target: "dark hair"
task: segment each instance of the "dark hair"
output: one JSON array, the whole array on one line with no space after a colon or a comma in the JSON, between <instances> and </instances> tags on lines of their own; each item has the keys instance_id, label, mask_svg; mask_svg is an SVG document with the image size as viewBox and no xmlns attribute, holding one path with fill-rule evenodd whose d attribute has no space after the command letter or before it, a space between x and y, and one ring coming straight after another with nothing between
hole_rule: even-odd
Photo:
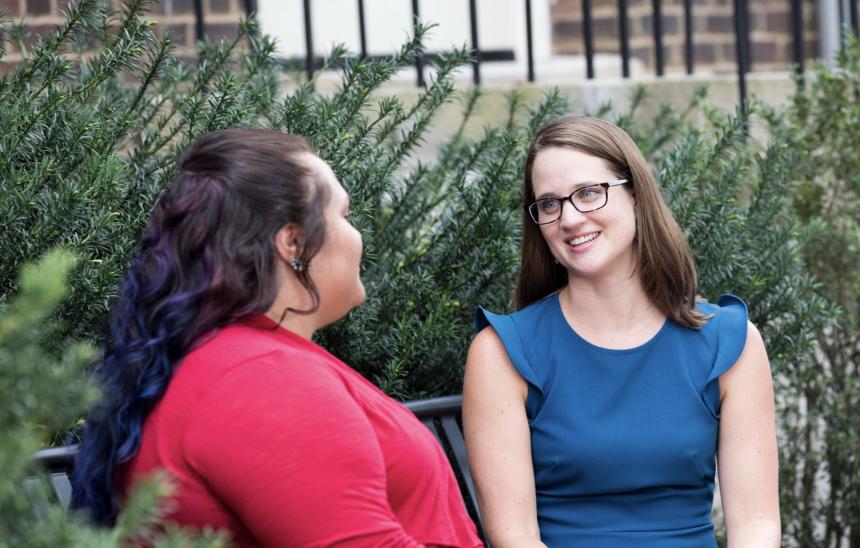
<instances>
[{"instance_id":1,"label":"dark hair","mask_svg":"<svg viewBox=\"0 0 860 548\"><path fill-rule=\"evenodd\" d=\"M640 150L625 131L600 119L577 116L565 116L547 124L538 132L527 153L522 197L524 205L534 201L532 170L537 154L543 149L553 147L572 148L604 160L616 177L630 180L635 199L636 236L634 242L637 270L647 294L656 307L678 324L697 329L706 322L706 317L695 308L697 289L696 270L687 240L665 203L652 173ZM524 207L523 220L522 259L515 299L517 308L523 308L564 287L568 282L568 274L564 267L556 263L538 225L533 223Z\"/></svg>"},{"instance_id":2,"label":"dark hair","mask_svg":"<svg viewBox=\"0 0 860 548\"><path fill-rule=\"evenodd\" d=\"M83 441L74 466L72 508L86 508L95 524L114 524L118 510L117 475L120 465L132 459L139 449L143 420L165 392L178 362L207 334L243 316L268 310L277 295L275 233L290 222L303 228L298 258L308 264L326 239L323 209L329 198L328 188L317 182L311 167L300 157L313 151L303 138L265 129L232 129L202 136L188 149L181 160L175 181L161 194L130 264L109 324L104 355L94 372L104 391L103 401L88 412ZM311 312L319 306L319 294L306 269L295 272L314 300Z\"/></svg>"}]
</instances>

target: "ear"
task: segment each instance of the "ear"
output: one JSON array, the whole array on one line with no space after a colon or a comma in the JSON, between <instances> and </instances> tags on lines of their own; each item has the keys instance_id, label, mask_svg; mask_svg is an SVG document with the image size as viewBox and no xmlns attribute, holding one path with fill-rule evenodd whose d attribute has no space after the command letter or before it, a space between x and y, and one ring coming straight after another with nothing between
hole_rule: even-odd
<instances>
[{"instance_id":1,"label":"ear","mask_svg":"<svg viewBox=\"0 0 860 548\"><path fill-rule=\"evenodd\" d=\"M301 228L294 224L290 223L281 228L275 233L274 240L275 250L280 259L287 263L298 257L301 249L302 241L302 232Z\"/></svg>"}]
</instances>

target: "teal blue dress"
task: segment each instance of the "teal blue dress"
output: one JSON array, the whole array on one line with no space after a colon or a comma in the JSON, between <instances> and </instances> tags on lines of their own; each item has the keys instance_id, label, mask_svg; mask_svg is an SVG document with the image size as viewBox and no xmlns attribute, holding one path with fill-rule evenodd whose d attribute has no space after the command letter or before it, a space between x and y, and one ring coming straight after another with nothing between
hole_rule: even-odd
<instances>
[{"instance_id":1,"label":"teal blue dress","mask_svg":"<svg viewBox=\"0 0 860 548\"><path fill-rule=\"evenodd\" d=\"M482 308L477 311L477 329L492 326L501 339L511 361L528 386L526 410L530 428L540 537L549 547L626 548L716 548L711 517L720 408L719 377L735 363L745 345L747 330L747 307L741 299L724 294L716 304L699 303L696 307L712 318L698 331L667 320L657 334L639 347L620 350L605 349L587 342L570 327L561 312L558 295L554 294L511 315L496 315Z\"/></svg>"}]
</instances>

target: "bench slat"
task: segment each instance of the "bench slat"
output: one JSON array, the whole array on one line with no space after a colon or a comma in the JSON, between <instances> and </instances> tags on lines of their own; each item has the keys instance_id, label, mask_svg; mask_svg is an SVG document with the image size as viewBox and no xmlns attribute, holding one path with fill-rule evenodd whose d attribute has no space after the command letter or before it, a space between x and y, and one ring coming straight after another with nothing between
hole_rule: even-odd
<instances>
[{"instance_id":1,"label":"bench slat","mask_svg":"<svg viewBox=\"0 0 860 548\"><path fill-rule=\"evenodd\" d=\"M441 422L445 435L448 440L456 461L456 465L463 477L468 493L470 499L473 503L479 518L480 518L480 511L477 501L474 484L469 467L464 438L458 422L454 416L441 417Z\"/></svg>"}]
</instances>

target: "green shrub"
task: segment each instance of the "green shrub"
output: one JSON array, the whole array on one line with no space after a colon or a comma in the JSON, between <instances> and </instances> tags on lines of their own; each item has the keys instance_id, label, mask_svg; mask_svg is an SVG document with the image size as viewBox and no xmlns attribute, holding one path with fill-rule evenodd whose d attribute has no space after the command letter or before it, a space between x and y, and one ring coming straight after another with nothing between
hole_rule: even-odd
<instances>
[{"instance_id":1,"label":"green shrub","mask_svg":"<svg viewBox=\"0 0 860 548\"><path fill-rule=\"evenodd\" d=\"M151 478L135 488L115 528L109 530L93 528L85 524L82 516L67 515L53 497L49 479L34 467L33 454L44 440L45 428L60 428L81 415L98 393L84 374L85 362L94 355L92 347L81 344L67 344L59 357L45 352L43 341L50 331L50 316L53 309L67 295L65 277L75 261L69 253L56 251L47 254L38 265L24 265L18 286L20 290L7 308L0 323L0 407L0 509L0 547L59 547L86 546L112 547L127 546L133 539L147 539L152 545L182 547L188 546L215 547L224 546L224 539L208 531L193 537L175 528L164 530L157 528L163 508L159 503L171 490L165 478Z\"/></svg>"},{"instance_id":2,"label":"green shrub","mask_svg":"<svg viewBox=\"0 0 860 548\"><path fill-rule=\"evenodd\" d=\"M336 47L326 66L339 72L341 83L332 93L318 93L314 83L292 78L293 90L284 91L285 74L273 57L273 43L244 21L235 42L201 45L196 67L175 59L168 38L158 38L142 15L147 2L128 2L121 14L111 14L99 0L83 0L71 6L66 26L38 42L18 71L0 77L0 210L7 227L0 237L0 306L7 306L19 289L20 265L61 244L81 257L71 279L72 292L58 315L61 322L49 340L62 341L71 335L97 341L127 261L156 196L173 175L179 153L201 133L238 125L263 126L306 135L352 195L353 217L366 242L363 276L368 293L367 303L317 336L321 343L395 397L412 398L458 392L476 304L502 310L508 307L518 263L521 170L526 147L538 127L570 108L558 92L550 92L536 105L513 93L508 102L508 122L473 137L463 129L481 103L481 92L456 93L451 74L469 58L464 50L440 56L427 86L412 103L375 93L418 54L425 26L390 60L359 60ZM774 118L772 139L764 146L745 133L760 105L732 115L709 107L701 95L691 109L679 112L667 106L648 120L639 113L640 91L628 112L616 113L608 107L599 113L629 130L653 164L670 206L690 239L700 272L701 294L712 300L727 290L745 298L768 346L775 371L783 434L780 440L784 470L782 493L786 535L805 543L815 516L846 515L848 502L824 512L823 502L804 503L806 481L825 464L817 452L827 442L846 463L854 421L845 394L856 394L855 371L847 368L837 391L824 387L812 353L816 334L835 332L824 325L833 312L808 271L828 275L825 259L817 263L810 254L821 235L820 208L799 209L790 196L808 177L809 152L820 155L820 166L840 166L852 174L847 156L838 164L829 154L843 146L844 136L827 135L826 116L842 116L844 132L852 132L857 114L851 108L831 114L827 93L799 94L794 104ZM438 148L433 161L417 160L441 105L461 100L464 124ZM844 99L856 91L857 63L823 82L844 78ZM837 187L815 182L807 191L811 205ZM826 417L844 426L825 437L817 422ZM75 54L96 40L98 55L89 59ZM799 452L811 431L813 453ZM807 401L808 415L796 414L797 401ZM845 406L843 412L825 413L831 403ZM15 33L14 25L6 21L4 31ZM693 123L693 111L706 123ZM842 172L832 180L850 181Z\"/></svg>"},{"instance_id":3,"label":"green shrub","mask_svg":"<svg viewBox=\"0 0 860 548\"><path fill-rule=\"evenodd\" d=\"M808 269L821 283L818 293L839 306L839 313L815 332L819 344L811 359L796 363L782 394L781 424L783 431L781 480L784 522L787 534L801 546L860 546L860 477L857 460L860 453L860 376L860 189L860 45L852 32L844 34L845 47L833 67L817 63L807 85L800 84L788 107L767 113L773 134L783 136L798 158L792 175L792 204L799 217L809 223L817 223L822 227L804 248L803 258Z\"/></svg>"}]
</instances>

